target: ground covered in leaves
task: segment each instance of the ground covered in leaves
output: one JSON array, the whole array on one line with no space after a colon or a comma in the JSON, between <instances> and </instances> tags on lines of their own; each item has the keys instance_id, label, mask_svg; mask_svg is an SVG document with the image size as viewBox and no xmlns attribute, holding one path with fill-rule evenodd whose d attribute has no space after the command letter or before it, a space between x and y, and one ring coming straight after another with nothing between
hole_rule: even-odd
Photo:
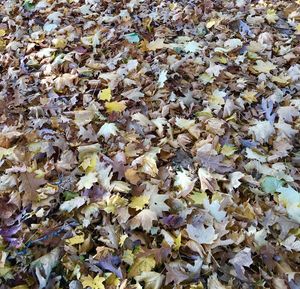
<instances>
[{"instance_id":1,"label":"ground covered in leaves","mask_svg":"<svg viewBox=\"0 0 300 289\"><path fill-rule=\"evenodd\" d=\"M300 1L200 0L191 1L105 0L7 0L0 3L0 223L0 267L1 289L55 288L130 289L188 288L201 289L257 288L300 289L300 251L299 136L300 44Z\"/></svg>"}]
</instances>

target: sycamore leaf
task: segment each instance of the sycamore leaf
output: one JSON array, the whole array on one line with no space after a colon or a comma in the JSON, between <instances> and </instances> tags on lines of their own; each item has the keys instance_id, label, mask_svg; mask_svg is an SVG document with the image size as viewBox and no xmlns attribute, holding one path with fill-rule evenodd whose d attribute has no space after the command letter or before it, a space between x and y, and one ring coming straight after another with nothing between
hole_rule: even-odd
<instances>
[{"instance_id":1,"label":"sycamore leaf","mask_svg":"<svg viewBox=\"0 0 300 289\"><path fill-rule=\"evenodd\" d=\"M98 99L101 100L106 101L110 101L112 97L111 93L111 89L109 88L105 88L107 89L104 89L99 92Z\"/></svg>"},{"instance_id":2,"label":"sycamore leaf","mask_svg":"<svg viewBox=\"0 0 300 289\"><path fill-rule=\"evenodd\" d=\"M90 189L93 185L95 183L98 181L97 174L96 172L89 172L89 173L80 178L80 180L77 184L78 190L82 190L83 188L88 189Z\"/></svg>"},{"instance_id":3,"label":"sycamore leaf","mask_svg":"<svg viewBox=\"0 0 300 289\"><path fill-rule=\"evenodd\" d=\"M112 102L106 102L105 105L106 110L108 113L115 112L122 112L126 109L126 105L125 101L119 101L121 102L114 101Z\"/></svg>"},{"instance_id":4,"label":"sycamore leaf","mask_svg":"<svg viewBox=\"0 0 300 289\"><path fill-rule=\"evenodd\" d=\"M82 276L80 280L82 284L83 288L90 287L92 289L105 289L105 287L103 283L105 280L105 278L98 275L94 278L89 275L87 276Z\"/></svg>"}]
</instances>

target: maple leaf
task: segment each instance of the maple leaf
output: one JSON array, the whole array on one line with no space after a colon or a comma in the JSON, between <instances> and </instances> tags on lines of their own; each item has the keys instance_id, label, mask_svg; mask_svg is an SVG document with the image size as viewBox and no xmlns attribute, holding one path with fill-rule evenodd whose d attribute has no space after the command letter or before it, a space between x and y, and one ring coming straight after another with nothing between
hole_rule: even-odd
<instances>
[{"instance_id":1,"label":"maple leaf","mask_svg":"<svg viewBox=\"0 0 300 289\"><path fill-rule=\"evenodd\" d=\"M84 234L80 234L82 235L76 235L68 239L66 239L66 243L71 245L75 245L80 244L84 242L85 238Z\"/></svg>"},{"instance_id":2,"label":"maple leaf","mask_svg":"<svg viewBox=\"0 0 300 289\"><path fill-rule=\"evenodd\" d=\"M152 224L153 221L157 220L157 216L155 212L154 212L149 209L144 209L133 218L130 221L130 225L132 229L136 228L140 226L146 231L150 231Z\"/></svg>"},{"instance_id":3,"label":"maple leaf","mask_svg":"<svg viewBox=\"0 0 300 289\"><path fill-rule=\"evenodd\" d=\"M190 176L188 176L188 172L184 170L183 171L179 172L181 171L176 172L175 180L174 182L174 186L178 188L178 195L182 196L186 196L193 190L196 180L192 180Z\"/></svg>"},{"instance_id":4,"label":"maple leaf","mask_svg":"<svg viewBox=\"0 0 300 289\"><path fill-rule=\"evenodd\" d=\"M151 272L142 272L141 275L134 277L137 282L145 282L145 289L160 289L162 286L165 276L159 273L150 271Z\"/></svg>"},{"instance_id":5,"label":"maple leaf","mask_svg":"<svg viewBox=\"0 0 300 289\"><path fill-rule=\"evenodd\" d=\"M170 262L169 264L166 264L166 271L167 269L166 278L166 285L172 282L174 282L174 284L179 284L189 278L189 274L185 271L184 266L181 261L174 262Z\"/></svg>"},{"instance_id":6,"label":"maple leaf","mask_svg":"<svg viewBox=\"0 0 300 289\"><path fill-rule=\"evenodd\" d=\"M149 256L147 257L142 257L135 260L134 264L130 267L129 272L129 277L133 277L139 275L143 272L149 272L155 267L156 263L156 262L153 256Z\"/></svg>"},{"instance_id":7,"label":"maple leaf","mask_svg":"<svg viewBox=\"0 0 300 289\"><path fill-rule=\"evenodd\" d=\"M52 269L57 265L59 260L60 250L59 248L55 248L47 254L37 259L31 264L31 268L33 269L36 276L39 282L39 287L40 289L44 288L48 284L48 280L50 276Z\"/></svg>"},{"instance_id":8,"label":"maple leaf","mask_svg":"<svg viewBox=\"0 0 300 289\"><path fill-rule=\"evenodd\" d=\"M226 212L220 209L220 204L218 200L215 200L210 203L209 203L208 199L204 199L203 204L205 209L208 210L211 215L215 218L217 222L222 222L224 219L225 221L226 213Z\"/></svg>"},{"instance_id":9,"label":"maple leaf","mask_svg":"<svg viewBox=\"0 0 300 289\"><path fill-rule=\"evenodd\" d=\"M23 205L26 206L28 203L37 201L37 198L38 194L37 189L42 185L46 184L47 182L45 179L41 178L37 178L37 177L35 173L31 173L25 172L26 173L21 173L20 176L22 188L24 190L24 194L22 198Z\"/></svg>"},{"instance_id":10,"label":"maple leaf","mask_svg":"<svg viewBox=\"0 0 300 289\"><path fill-rule=\"evenodd\" d=\"M66 201L61 204L59 209L62 211L64 211L71 212L73 209L78 208L82 206L86 203L87 199L86 197L79 196L67 201Z\"/></svg>"},{"instance_id":11,"label":"maple leaf","mask_svg":"<svg viewBox=\"0 0 300 289\"><path fill-rule=\"evenodd\" d=\"M265 62L261 60L257 60L255 65L253 67L257 72L264 73L270 73L270 71L276 69L277 66L273 64L273 63L269 61Z\"/></svg>"},{"instance_id":12,"label":"maple leaf","mask_svg":"<svg viewBox=\"0 0 300 289\"><path fill-rule=\"evenodd\" d=\"M160 38L155 39L157 40L152 41L146 45L147 49L151 51L154 51L160 49L169 47L169 45L164 43L164 39Z\"/></svg>"},{"instance_id":13,"label":"maple leaf","mask_svg":"<svg viewBox=\"0 0 300 289\"><path fill-rule=\"evenodd\" d=\"M99 131L97 135L102 136L104 137L106 141L108 140L111 135L116 136L118 136L117 135L119 131L115 124L113 123L106 123L104 124L103 124Z\"/></svg>"},{"instance_id":14,"label":"maple leaf","mask_svg":"<svg viewBox=\"0 0 300 289\"><path fill-rule=\"evenodd\" d=\"M111 89L109 88L105 88L107 89L104 89L99 92L98 99L101 100L106 101L110 101L112 97L111 93Z\"/></svg>"},{"instance_id":15,"label":"maple leaf","mask_svg":"<svg viewBox=\"0 0 300 289\"><path fill-rule=\"evenodd\" d=\"M105 103L105 107L108 113L117 112L122 112L126 109L126 105L125 101L119 101L121 102L114 101L112 102L107 102Z\"/></svg>"},{"instance_id":16,"label":"maple leaf","mask_svg":"<svg viewBox=\"0 0 300 289\"><path fill-rule=\"evenodd\" d=\"M209 277L207 282L208 288L209 289L225 289L228 287L223 286L221 282L218 280L217 275L218 274L214 273L210 276Z\"/></svg>"},{"instance_id":17,"label":"maple leaf","mask_svg":"<svg viewBox=\"0 0 300 289\"><path fill-rule=\"evenodd\" d=\"M275 130L272 124L268 121L257 121L255 125L249 128L249 132L255 135L255 139L260 142L267 142L269 138L273 133L274 135Z\"/></svg>"},{"instance_id":18,"label":"maple leaf","mask_svg":"<svg viewBox=\"0 0 300 289\"><path fill-rule=\"evenodd\" d=\"M225 174L223 173L231 172L233 169L233 167L226 163L223 163L224 156L220 155L214 155L208 154L204 152L198 152L196 157L195 159L201 163L203 167L204 167L210 170L214 171L218 173Z\"/></svg>"},{"instance_id":19,"label":"maple leaf","mask_svg":"<svg viewBox=\"0 0 300 289\"><path fill-rule=\"evenodd\" d=\"M149 208L151 211L155 212L158 217L162 216L164 211L169 211L170 209L170 207L164 202L170 197L167 195L155 193L151 193L153 194L150 194Z\"/></svg>"},{"instance_id":20,"label":"maple leaf","mask_svg":"<svg viewBox=\"0 0 300 289\"><path fill-rule=\"evenodd\" d=\"M243 267L249 267L253 262L252 258L251 257L251 249L246 247L234 256L234 258L230 259L229 262L230 263L233 265L236 271L237 275L239 279L246 280L246 278L244 274L245 272L245 268Z\"/></svg>"},{"instance_id":21,"label":"maple leaf","mask_svg":"<svg viewBox=\"0 0 300 289\"><path fill-rule=\"evenodd\" d=\"M98 182L97 173L95 172L89 172L89 173L80 178L80 180L77 184L78 190L82 190L83 188L88 189L90 189L92 187L94 183Z\"/></svg>"},{"instance_id":22,"label":"maple leaf","mask_svg":"<svg viewBox=\"0 0 300 289\"><path fill-rule=\"evenodd\" d=\"M141 166L140 171L154 177L157 175L158 171L157 164L156 165L157 157L156 155L159 153L160 149L161 148L155 148L153 147L150 151L146 153L142 156L133 161L132 165L141 164L142 168Z\"/></svg>"},{"instance_id":23,"label":"maple leaf","mask_svg":"<svg viewBox=\"0 0 300 289\"><path fill-rule=\"evenodd\" d=\"M167 79L167 70L162 70L159 75L158 82L158 87L161 88L163 87L165 82Z\"/></svg>"},{"instance_id":24,"label":"maple leaf","mask_svg":"<svg viewBox=\"0 0 300 289\"><path fill-rule=\"evenodd\" d=\"M132 197L130 204L129 202L129 207L132 208L136 209L137 210L141 210L146 206L144 205L148 204L150 197L148 196L143 195L141 196L136 196Z\"/></svg>"},{"instance_id":25,"label":"maple leaf","mask_svg":"<svg viewBox=\"0 0 300 289\"><path fill-rule=\"evenodd\" d=\"M188 224L186 229L188 234L190 238L200 244L212 244L214 240L216 240L218 236L219 235L215 234L215 230L212 226L208 226L206 229L203 224L197 227L195 227L192 225Z\"/></svg>"},{"instance_id":26,"label":"maple leaf","mask_svg":"<svg viewBox=\"0 0 300 289\"><path fill-rule=\"evenodd\" d=\"M206 170L202 168L199 168L198 172L199 180L200 178L201 190L204 191L208 190L212 192L213 192L216 190L217 186L217 181L213 178L212 174L211 174Z\"/></svg>"},{"instance_id":27,"label":"maple leaf","mask_svg":"<svg viewBox=\"0 0 300 289\"><path fill-rule=\"evenodd\" d=\"M83 288L90 287L92 289L105 289L105 287L103 283L105 280L105 278L98 275L94 278L89 275L87 276L82 276L80 279L80 280L82 284Z\"/></svg>"}]
</instances>

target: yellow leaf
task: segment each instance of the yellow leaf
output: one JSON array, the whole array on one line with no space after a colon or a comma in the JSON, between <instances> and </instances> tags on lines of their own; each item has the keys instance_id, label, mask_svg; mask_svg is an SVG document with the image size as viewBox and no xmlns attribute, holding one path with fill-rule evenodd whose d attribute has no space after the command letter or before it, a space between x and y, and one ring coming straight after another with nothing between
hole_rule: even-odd
<instances>
[{"instance_id":1,"label":"yellow leaf","mask_svg":"<svg viewBox=\"0 0 300 289\"><path fill-rule=\"evenodd\" d=\"M215 25L217 21L215 20L217 19L212 19L210 20L206 23L207 30L208 29L209 29Z\"/></svg>"},{"instance_id":2,"label":"yellow leaf","mask_svg":"<svg viewBox=\"0 0 300 289\"><path fill-rule=\"evenodd\" d=\"M174 242L174 250L177 251L178 251L181 246L181 231L175 239Z\"/></svg>"},{"instance_id":3,"label":"yellow leaf","mask_svg":"<svg viewBox=\"0 0 300 289\"><path fill-rule=\"evenodd\" d=\"M190 198L194 203L195 204L202 205L204 201L204 200L208 199L208 197L206 193L204 192L193 192L193 193L190 197Z\"/></svg>"},{"instance_id":4,"label":"yellow leaf","mask_svg":"<svg viewBox=\"0 0 300 289\"><path fill-rule=\"evenodd\" d=\"M75 245L83 243L85 239L84 238L84 234L80 235L77 235L73 237L66 240L66 242L70 245Z\"/></svg>"},{"instance_id":5,"label":"yellow leaf","mask_svg":"<svg viewBox=\"0 0 300 289\"><path fill-rule=\"evenodd\" d=\"M252 103L257 101L257 96L256 98L257 92L253 90L251 91L246 90L246 92L245 90L242 94L242 98L246 100L247 102Z\"/></svg>"},{"instance_id":6,"label":"yellow leaf","mask_svg":"<svg viewBox=\"0 0 300 289\"><path fill-rule=\"evenodd\" d=\"M164 39L161 38L157 38L157 39L150 42L151 43L146 44L146 48L151 51L156 51L156 50L165 48L169 47L169 45L164 43Z\"/></svg>"},{"instance_id":7,"label":"yellow leaf","mask_svg":"<svg viewBox=\"0 0 300 289\"><path fill-rule=\"evenodd\" d=\"M233 155L234 153L237 149L235 146L226 144L222 147L221 153L226 156L228 157Z\"/></svg>"},{"instance_id":8,"label":"yellow leaf","mask_svg":"<svg viewBox=\"0 0 300 289\"><path fill-rule=\"evenodd\" d=\"M66 47L67 45L67 40L64 38L56 38L52 40L52 44L53 44L55 48L62 49Z\"/></svg>"},{"instance_id":9,"label":"yellow leaf","mask_svg":"<svg viewBox=\"0 0 300 289\"><path fill-rule=\"evenodd\" d=\"M4 36L6 33L7 32L3 29L0 29L0 37Z\"/></svg>"},{"instance_id":10,"label":"yellow leaf","mask_svg":"<svg viewBox=\"0 0 300 289\"><path fill-rule=\"evenodd\" d=\"M86 189L90 189L93 185L95 183L98 181L97 174L98 173L92 172L89 173L81 177L80 180L77 184L78 189L80 190L84 188Z\"/></svg>"},{"instance_id":11,"label":"yellow leaf","mask_svg":"<svg viewBox=\"0 0 300 289\"><path fill-rule=\"evenodd\" d=\"M97 162L99 159L96 153L95 153L84 159L80 166L83 170L87 173L95 171L96 166Z\"/></svg>"},{"instance_id":12,"label":"yellow leaf","mask_svg":"<svg viewBox=\"0 0 300 289\"><path fill-rule=\"evenodd\" d=\"M146 204L148 204L150 197L151 196L147 196L141 195L143 196L136 196L132 197L131 202L129 205L130 208L133 208L137 210L142 210Z\"/></svg>"},{"instance_id":13,"label":"yellow leaf","mask_svg":"<svg viewBox=\"0 0 300 289\"><path fill-rule=\"evenodd\" d=\"M276 23L276 21L280 18L277 15L275 10L273 9L269 9L268 8L267 13L266 17L265 17L269 24L270 23Z\"/></svg>"},{"instance_id":14,"label":"yellow leaf","mask_svg":"<svg viewBox=\"0 0 300 289\"><path fill-rule=\"evenodd\" d=\"M267 61L265 62L261 60L257 60L255 65L253 67L257 72L264 73L269 73L271 70L276 69L277 66L272 63L273 62Z\"/></svg>"},{"instance_id":15,"label":"yellow leaf","mask_svg":"<svg viewBox=\"0 0 300 289\"><path fill-rule=\"evenodd\" d=\"M11 288L13 289L28 289L30 288L26 285L19 285L17 286Z\"/></svg>"},{"instance_id":16,"label":"yellow leaf","mask_svg":"<svg viewBox=\"0 0 300 289\"><path fill-rule=\"evenodd\" d=\"M115 101L111 102L106 102L105 105L106 109L108 113L115 112L122 112L126 109L126 105L124 101L116 102L118 101Z\"/></svg>"},{"instance_id":17,"label":"yellow leaf","mask_svg":"<svg viewBox=\"0 0 300 289\"><path fill-rule=\"evenodd\" d=\"M156 262L153 256L148 256L150 257L142 257L137 259L134 263L130 269L129 275L129 278L139 275L143 272L148 272L152 270L155 267L156 263Z\"/></svg>"},{"instance_id":18,"label":"yellow leaf","mask_svg":"<svg viewBox=\"0 0 300 289\"><path fill-rule=\"evenodd\" d=\"M101 277L98 275L94 278L93 278L89 275L87 276L83 276L81 279L81 281L83 288L90 287L93 289L105 289L105 285L104 287L103 282L105 279L106 278Z\"/></svg>"},{"instance_id":19,"label":"yellow leaf","mask_svg":"<svg viewBox=\"0 0 300 289\"><path fill-rule=\"evenodd\" d=\"M111 89L109 88L108 88L101 90L101 91L98 96L98 99L101 100L106 101L110 101L112 97L111 93Z\"/></svg>"},{"instance_id":20,"label":"yellow leaf","mask_svg":"<svg viewBox=\"0 0 300 289\"><path fill-rule=\"evenodd\" d=\"M291 79L288 75L284 75L282 72L281 74L277 76L273 76L271 80L276 83L280 85L285 86L285 85L289 84L289 83Z\"/></svg>"}]
</instances>

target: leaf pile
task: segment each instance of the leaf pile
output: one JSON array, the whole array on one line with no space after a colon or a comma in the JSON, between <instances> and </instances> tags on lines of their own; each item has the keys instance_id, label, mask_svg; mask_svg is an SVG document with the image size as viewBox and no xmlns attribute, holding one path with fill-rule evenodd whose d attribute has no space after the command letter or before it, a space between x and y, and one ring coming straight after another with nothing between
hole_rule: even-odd
<instances>
[{"instance_id":1,"label":"leaf pile","mask_svg":"<svg viewBox=\"0 0 300 289\"><path fill-rule=\"evenodd\" d=\"M50 288L91 289L114 288L158 289L163 288L225 289L234 288L300 288L300 195L299 190L300 64L300 1L202 0L157 1L139 0L121 1L91 0L9 0L0 3L0 222L0 276L3 289Z\"/></svg>"}]
</instances>

